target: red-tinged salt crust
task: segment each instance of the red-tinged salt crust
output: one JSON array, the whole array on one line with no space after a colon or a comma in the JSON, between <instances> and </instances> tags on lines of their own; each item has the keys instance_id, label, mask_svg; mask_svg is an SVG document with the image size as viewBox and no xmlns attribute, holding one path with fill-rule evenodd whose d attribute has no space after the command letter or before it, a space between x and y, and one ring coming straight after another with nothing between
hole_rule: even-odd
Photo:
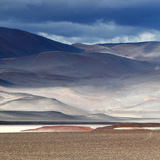
<instances>
[{"instance_id":1,"label":"red-tinged salt crust","mask_svg":"<svg viewBox=\"0 0 160 160\"><path fill-rule=\"evenodd\" d=\"M118 123L120 124L115 124L111 126L101 127L94 130L96 131L100 131L115 130L121 130L130 131L128 130L137 131L146 131L149 129L145 129L142 127L148 127L148 128L152 127L150 128L154 127L157 128L155 127L160 127L160 123Z\"/></svg>"},{"instance_id":2,"label":"red-tinged salt crust","mask_svg":"<svg viewBox=\"0 0 160 160\"><path fill-rule=\"evenodd\" d=\"M33 129L32 129L21 131L24 132L88 132L94 130L90 127L75 126L44 126L39 128Z\"/></svg>"}]
</instances>

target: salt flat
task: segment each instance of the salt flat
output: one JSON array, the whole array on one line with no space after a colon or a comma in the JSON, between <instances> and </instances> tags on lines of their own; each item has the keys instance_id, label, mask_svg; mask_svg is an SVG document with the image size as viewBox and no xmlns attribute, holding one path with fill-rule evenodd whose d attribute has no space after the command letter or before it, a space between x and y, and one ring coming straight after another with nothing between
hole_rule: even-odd
<instances>
[{"instance_id":1,"label":"salt flat","mask_svg":"<svg viewBox=\"0 0 160 160\"><path fill-rule=\"evenodd\" d=\"M0 125L0 133L19 133L25 130L26 130L27 133L27 130L30 130L39 128L49 126L47 127L56 126L60 126L58 125ZM81 125L75 124L77 125L68 125L71 126L78 126L85 127L89 127L93 129L100 127L102 127L105 125L90 125L92 124L88 125ZM44 130L43 132L48 132ZM62 125L65 126L67 125ZM106 124L105 126L107 126Z\"/></svg>"},{"instance_id":2,"label":"salt flat","mask_svg":"<svg viewBox=\"0 0 160 160\"><path fill-rule=\"evenodd\" d=\"M31 129L37 128L42 126L39 125L1 125L0 128L0 133L8 133L21 132L22 130Z\"/></svg>"}]
</instances>

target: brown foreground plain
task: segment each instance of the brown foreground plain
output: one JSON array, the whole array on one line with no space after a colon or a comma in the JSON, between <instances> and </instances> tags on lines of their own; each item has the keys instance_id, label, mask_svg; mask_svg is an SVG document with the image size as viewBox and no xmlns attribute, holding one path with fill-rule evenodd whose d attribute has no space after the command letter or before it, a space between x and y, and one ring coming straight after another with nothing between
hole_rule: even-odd
<instances>
[{"instance_id":1,"label":"brown foreground plain","mask_svg":"<svg viewBox=\"0 0 160 160\"><path fill-rule=\"evenodd\" d=\"M0 160L160 160L160 131L107 131L105 132L94 132L64 133L6 133L0 134Z\"/></svg>"}]
</instances>

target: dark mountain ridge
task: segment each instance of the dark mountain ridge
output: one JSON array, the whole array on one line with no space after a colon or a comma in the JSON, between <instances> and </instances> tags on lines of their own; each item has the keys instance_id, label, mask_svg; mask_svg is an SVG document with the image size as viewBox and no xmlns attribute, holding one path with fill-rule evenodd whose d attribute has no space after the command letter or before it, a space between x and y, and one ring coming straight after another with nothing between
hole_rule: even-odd
<instances>
[{"instance_id":1,"label":"dark mountain ridge","mask_svg":"<svg viewBox=\"0 0 160 160\"><path fill-rule=\"evenodd\" d=\"M16 29L12 29L1 27L0 28L0 58L10 58L26 56L39 53L41 52L52 51L61 51L75 53L79 53L83 51L70 45L65 44L48 39L41 36L36 35L28 32Z\"/></svg>"}]
</instances>

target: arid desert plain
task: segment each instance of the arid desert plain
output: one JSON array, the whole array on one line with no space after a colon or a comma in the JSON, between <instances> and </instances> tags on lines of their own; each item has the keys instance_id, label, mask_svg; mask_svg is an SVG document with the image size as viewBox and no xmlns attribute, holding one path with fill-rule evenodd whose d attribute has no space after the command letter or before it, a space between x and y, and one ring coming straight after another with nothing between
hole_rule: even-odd
<instances>
[{"instance_id":1,"label":"arid desert plain","mask_svg":"<svg viewBox=\"0 0 160 160\"><path fill-rule=\"evenodd\" d=\"M159 143L160 139L160 131L125 131L117 130L115 131L111 130L106 132L101 131L85 132L71 132L67 133L63 132L54 133L56 132L48 133L6 133L0 134L0 159L3 160L160 160L160 147Z\"/></svg>"},{"instance_id":2,"label":"arid desert plain","mask_svg":"<svg viewBox=\"0 0 160 160\"><path fill-rule=\"evenodd\" d=\"M12 133L0 134L0 159L3 160L160 160L160 148L159 144L160 138L160 132L156 131L110 131L108 132L90 132L84 133L86 132L70 133Z\"/></svg>"}]
</instances>

